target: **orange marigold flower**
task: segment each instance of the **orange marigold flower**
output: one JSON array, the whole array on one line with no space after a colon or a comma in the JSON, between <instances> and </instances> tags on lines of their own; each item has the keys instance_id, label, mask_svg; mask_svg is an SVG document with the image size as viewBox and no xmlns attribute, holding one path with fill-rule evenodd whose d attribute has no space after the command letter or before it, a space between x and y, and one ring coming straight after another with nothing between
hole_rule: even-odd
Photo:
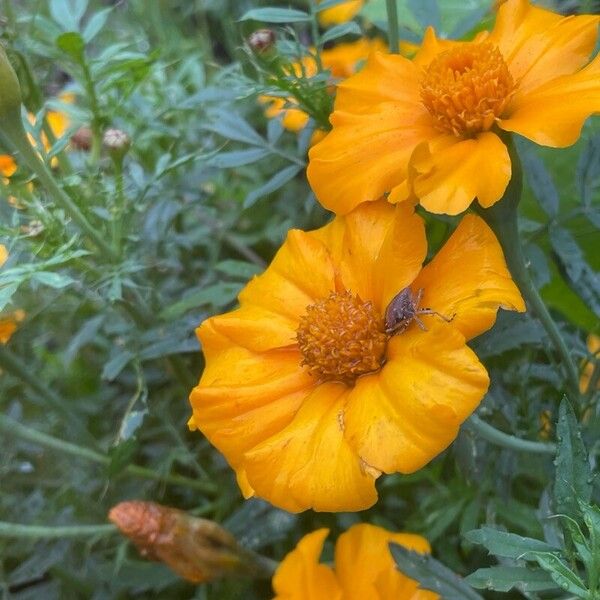
<instances>
[{"instance_id":1,"label":"orange marigold flower","mask_svg":"<svg viewBox=\"0 0 600 600\"><path fill-rule=\"evenodd\" d=\"M364 38L354 42L341 44L333 48L321 52L321 59L323 68L330 71L332 76L336 80L343 80L355 73L372 51L385 51L385 45L382 40ZM265 113L266 118L274 118L281 117L283 126L286 130L297 132L303 129L309 121L309 115L299 108L293 107L299 103L293 98L284 98L265 95L259 97L259 102L267 105ZM314 77L318 71L317 65L313 56L306 56L300 61L289 66L289 72L297 77Z\"/></svg>"},{"instance_id":2,"label":"orange marigold flower","mask_svg":"<svg viewBox=\"0 0 600 600\"><path fill-rule=\"evenodd\" d=\"M360 202L373 201L390 192L389 201L396 202L416 197L429 212L457 214L466 209L475 197L483 207L489 207L501 198L511 177L511 163L506 145L499 136L500 130L518 133L542 145L560 147L571 145L578 139L585 119L600 109L600 55L587 64L596 42L599 16L584 15L565 17L531 5L527 0L509 0L499 7L494 30L480 33L472 42L443 41L438 39L432 29L427 30L421 49L412 60L397 55L373 54L362 71L339 85L332 121L333 129L309 154L308 178L320 202L335 213L345 214Z\"/></svg>"},{"instance_id":3,"label":"orange marigold flower","mask_svg":"<svg viewBox=\"0 0 600 600\"><path fill-rule=\"evenodd\" d=\"M319 23L324 27L340 24L351 20L362 8L366 0L348 0L330 8L324 10L319 13ZM323 0L318 0L318 4Z\"/></svg>"},{"instance_id":4,"label":"orange marigold flower","mask_svg":"<svg viewBox=\"0 0 600 600\"><path fill-rule=\"evenodd\" d=\"M499 243L480 217L468 214L433 260L423 267L427 246L424 223L407 202L394 206L384 201L363 204L320 229L309 232L292 230L268 269L246 286L239 296L240 309L206 320L197 331L205 356L205 371L190 397L193 413L189 426L200 429L223 454L235 470L244 496L259 496L293 513L310 508L321 511L362 510L376 503L375 479L382 473L412 473L425 465L453 441L462 422L473 412L488 388L488 374L466 342L492 327L499 306L523 312L525 305L508 272Z\"/></svg>"},{"instance_id":5,"label":"orange marigold flower","mask_svg":"<svg viewBox=\"0 0 600 600\"><path fill-rule=\"evenodd\" d=\"M8 178L12 176L16 172L17 168L16 163L11 155L0 155L0 173L4 178ZM4 179L5 183L9 183L7 179Z\"/></svg>"},{"instance_id":6,"label":"orange marigold flower","mask_svg":"<svg viewBox=\"0 0 600 600\"><path fill-rule=\"evenodd\" d=\"M338 538L335 548L334 567L319 562L328 529L320 529L305 536L298 544L295 550L288 554L279 566L273 578L273 587L276 594L275 600L370 600L398 598L404 600L435 600L440 597L432 592L418 589L418 583L398 570L389 549L389 543L393 542L420 553L430 552L428 541L418 535L406 533L394 533L369 524L356 524Z\"/></svg>"}]
</instances>

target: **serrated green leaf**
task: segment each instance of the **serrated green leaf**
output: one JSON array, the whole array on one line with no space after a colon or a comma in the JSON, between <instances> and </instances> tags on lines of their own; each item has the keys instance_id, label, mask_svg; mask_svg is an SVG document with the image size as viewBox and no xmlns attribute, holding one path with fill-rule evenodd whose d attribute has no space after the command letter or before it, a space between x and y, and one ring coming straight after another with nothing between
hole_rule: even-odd
<instances>
[{"instance_id":1,"label":"serrated green leaf","mask_svg":"<svg viewBox=\"0 0 600 600\"><path fill-rule=\"evenodd\" d=\"M579 598L588 599L588 591L580 576L569 568L560 557L553 553L535 552L530 554L544 570L548 572L552 579L563 589L578 596Z\"/></svg>"},{"instance_id":2,"label":"serrated green leaf","mask_svg":"<svg viewBox=\"0 0 600 600\"><path fill-rule=\"evenodd\" d=\"M482 527L480 529L468 532L463 536L470 542L484 546L488 550L490 554L503 557L517 559L522 557L528 553L533 551L552 552L558 550L543 541L532 538L524 537L511 533L497 530L490 527Z\"/></svg>"},{"instance_id":3,"label":"serrated green leaf","mask_svg":"<svg viewBox=\"0 0 600 600\"><path fill-rule=\"evenodd\" d=\"M558 587L556 583L547 572L541 569L537 569L533 570L526 567L496 566L492 567L479 569L465 578L470 585L478 589L487 589L502 592L507 592L514 588L527 592L554 590Z\"/></svg>"},{"instance_id":4,"label":"serrated green leaf","mask_svg":"<svg viewBox=\"0 0 600 600\"><path fill-rule=\"evenodd\" d=\"M483 600L481 596L473 590L468 583L431 556L417 553L395 543L390 543L390 550L399 570L409 577L419 582L420 588L436 592L445 600Z\"/></svg>"}]
</instances>

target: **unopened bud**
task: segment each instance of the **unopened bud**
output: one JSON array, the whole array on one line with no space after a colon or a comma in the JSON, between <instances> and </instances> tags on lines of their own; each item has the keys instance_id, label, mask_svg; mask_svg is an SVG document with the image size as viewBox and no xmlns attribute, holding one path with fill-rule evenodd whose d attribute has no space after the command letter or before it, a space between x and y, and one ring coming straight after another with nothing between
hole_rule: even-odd
<instances>
[{"instance_id":1,"label":"unopened bud","mask_svg":"<svg viewBox=\"0 0 600 600\"><path fill-rule=\"evenodd\" d=\"M261 54L272 48L276 40L276 35L274 31L269 29L260 29L253 32L248 38L248 44L252 51L256 53Z\"/></svg>"},{"instance_id":2,"label":"unopened bud","mask_svg":"<svg viewBox=\"0 0 600 600\"><path fill-rule=\"evenodd\" d=\"M103 145L114 158L121 158L126 154L130 147L131 141L128 135L121 130L114 128L110 128L105 131L103 138Z\"/></svg>"},{"instance_id":3,"label":"unopened bud","mask_svg":"<svg viewBox=\"0 0 600 600\"><path fill-rule=\"evenodd\" d=\"M20 84L16 75L9 61L4 48L0 45L0 120L8 118L20 118L21 96Z\"/></svg>"},{"instance_id":4,"label":"unopened bud","mask_svg":"<svg viewBox=\"0 0 600 600\"><path fill-rule=\"evenodd\" d=\"M88 151L90 150L92 142L92 132L90 128L86 126L82 126L74 133L70 140L73 147L79 150Z\"/></svg>"},{"instance_id":5,"label":"unopened bud","mask_svg":"<svg viewBox=\"0 0 600 600\"><path fill-rule=\"evenodd\" d=\"M267 560L241 547L232 535L214 522L189 515L182 511L152 502L130 501L121 503L111 509L109 518L138 548L141 554L151 559L163 562L183 578L194 583L206 582L228 575L253 576L257 577L270 576L272 572Z\"/></svg>"}]
</instances>

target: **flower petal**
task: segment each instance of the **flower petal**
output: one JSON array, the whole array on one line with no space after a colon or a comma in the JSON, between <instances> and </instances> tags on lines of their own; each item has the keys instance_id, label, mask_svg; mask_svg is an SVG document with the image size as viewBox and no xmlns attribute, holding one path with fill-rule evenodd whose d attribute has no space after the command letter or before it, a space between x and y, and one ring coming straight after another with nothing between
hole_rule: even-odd
<instances>
[{"instance_id":1,"label":"flower petal","mask_svg":"<svg viewBox=\"0 0 600 600\"><path fill-rule=\"evenodd\" d=\"M259 497L268 498L271 503L290 512L298 512L311 508L317 511L356 511L368 508L376 502L375 478L379 473L365 471L358 457L345 440L343 433L342 414L348 391L346 385L334 383L325 383L320 385L307 397L290 425L246 454L245 466L249 481Z\"/></svg>"},{"instance_id":2,"label":"flower petal","mask_svg":"<svg viewBox=\"0 0 600 600\"><path fill-rule=\"evenodd\" d=\"M525 311L525 304L508 270L501 247L493 232L482 219L474 215L466 215L452 235L430 263L426 265L415 281L414 290L424 289L420 305L432 309L451 319L451 326L459 330L467 340L479 335L493 326L498 308L502 307L508 310ZM439 318L431 315L429 320Z\"/></svg>"},{"instance_id":3,"label":"flower petal","mask_svg":"<svg viewBox=\"0 0 600 600\"><path fill-rule=\"evenodd\" d=\"M271 264L263 274L254 278L242 291L239 296L241 306L254 305L283 316L294 321L304 314L306 307L318 299L327 297L334 288L334 270L328 249L319 241L315 235L298 230L290 230L286 241L277 253Z\"/></svg>"},{"instance_id":4,"label":"flower petal","mask_svg":"<svg viewBox=\"0 0 600 600\"><path fill-rule=\"evenodd\" d=\"M193 422L220 451L234 468L243 468L243 453L283 429L291 422L301 403L315 385L314 380L300 367L301 357L297 350L274 350L260 354L254 353L238 345L213 326L213 318L203 323L198 332L206 359L206 366L199 384L191 391L190 400L193 410Z\"/></svg>"},{"instance_id":5,"label":"flower petal","mask_svg":"<svg viewBox=\"0 0 600 600\"><path fill-rule=\"evenodd\" d=\"M353 526L346 532L339 536L335 549L335 571L344 593L344 600L387 599L395 598L409 600L421 597L412 595L417 592L418 583L398 571L389 548L389 543L393 542L420 553L428 553L430 549L429 543L422 537L414 534L400 533L393 533L379 527L365 523L361 523ZM429 593L422 598L435 598L439 596Z\"/></svg>"},{"instance_id":6,"label":"flower petal","mask_svg":"<svg viewBox=\"0 0 600 600\"><path fill-rule=\"evenodd\" d=\"M469 42L465 42L438 38L433 27L429 26L425 31L421 45L412 61L419 67L426 68L437 55ZM479 41L483 36L487 36L487 32L481 32L474 41Z\"/></svg>"},{"instance_id":7,"label":"flower petal","mask_svg":"<svg viewBox=\"0 0 600 600\"><path fill-rule=\"evenodd\" d=\"M331 223L317 232L323 242L331 251L333 260L341 275L344 287L366 300L371 300L382 315L391 299L402 289L408 286L415 278L419 272L427 252L427 244L423 220L414 212L414 208L406 203L394 206L383 200L376 202L362 204L344 217L338 217Z\"/></svg>"},{"instance_id":8,"label":"flower petal","mask_svg":"<svg viewBox=\"0 0 600 600\"><path fill-rule=\"evenodd\" d=\"M495 133L482 132L476 138L461 140L452 135L438 135L435 140L421 145L416 149L411 160L411 166L416 173L413 182L413 190L423 207L431 213L456 215L466 210L476 196L482 206L489 207L501 198L511 177L511 163L507 148Z\"/></svg>"},{"instance_id":9,"label":"flower petal","mask_svg":"<svg viewBox=\"0 0 600 600\"><path fill-rule=\"evenodd\" d=\"M405 332L392 338L388 345L388 361L380 373L359 378L350 394L344 414L345 437L364 462L376 469L386 472L412 473L425 465L450 445L456 436L460 425L475 409L485 394L489 383L487 372L471 349L466 346L464 337L455 329L444 323L432 323L428 331L422 331L414 322Z\"/></svg>"},{"instance_id":10,"label":"flower petal","mask_svg":"<svg viewBox=\"0 0 600 600\"><path fill-rule=\"evenodd\" d=\"M329 533L329 529L319 529L303 537L294 550L287 555L277 568L273 578L273 588L276 594L275 600L307 600L319 598L326 598L330 600L341 600L342 593L333 570L326 565L319 563L325 539Z\"/></svg>"},{"instance_id":11,"label":"flower petal","mask_svg":"<svg viewBox=\"0 0 600 600\"><path fill-rule=\"evenodd\" d=\"M600 54L589 65L575 74L558 77L532 90L515 98L509 107L508 117L498 122L502 129L518 133L542 145L554 147L565 147L574 144L581 134L584 121L592 114L600 112Z\"/></svg>"},{"instance_id":12,"label":"flower petal","mask_svg":"<svg viewBox=\"0 0 600 600\"><path fill-rule=\"evenodd\" d=\"M333 7L321 11L318 15L319 22L321 26L326 27L346 22L352 19L361 9L364 3L364 0L347 0Z\"/></svg>"},{"instance_id":13,"label":"flower petal","mask_svg":"<svg viewBox=\"0 0 600 600\"><path fill-rule=\"evenodd\" d=\"M326 137L309 151L308 179L320 203L326 208L340 214L345 214L363 202L376 200L406 179L409 159L415 147L421 142L440 134L433 129L431 118L426 112L423 106L415 107L392 102L372 106L372 114L354 114L349 112L335 111L331 119L333 128Z\"/></svg>"},{"instance_id":14,"label":"flower petal","mask_svg":"<svg viewBox=\"0 0 600 600\"><path fill-rule=\"evenodd\" d=\"M0 268L7 261L8 257L8 251L5 245L0 244Z\"/></svg>"},{"instance_id":15,"label":"flower petal","mask_svg":"<svg viewBox=\"0 0 600 600\"><path fill-rule=\"evenodd\" d=\"M596 44L600 16L585 15L564 17L550 11L531 5L528 0L508 0L499 9L494 29L488 38L490 42L498 46L518 87L517 96L561 75L574 73L586 64Z\"/></svg>"}]
</instances>

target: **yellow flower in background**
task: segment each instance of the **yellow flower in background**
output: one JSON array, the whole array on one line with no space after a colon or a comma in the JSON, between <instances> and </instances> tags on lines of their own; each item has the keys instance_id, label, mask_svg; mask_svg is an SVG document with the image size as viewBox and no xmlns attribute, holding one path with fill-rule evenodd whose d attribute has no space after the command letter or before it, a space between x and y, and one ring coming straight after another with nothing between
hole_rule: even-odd
<instances>
[{"instance_id":1,"label":"yellow flower in background","mask_svg":"<svg viewBox=\"0 0 600 600\"><path fill-rule=\"evenodd\" d=\"M351 20L362 8L366 0L348 0L330 8L324 10L319 13L319 23L324 27L340 24ZM321 0L317 1L321 4Z\"/></svg>"},{"instance_id":2,"label":"yellow flower in background","mask_svg":"<svg viewBox=\"0 0 600 600\"><path fill-rule=\"evenodd\" d=\"M61 111L49 110L46 114L46 120L54 137L58 139L64 135L71 124L71 120L67 114ZM66 104L73 104L75 101L75 94L68 92L64 92L59 95L59 100ZM52 146L45 133L42 132L41 139L45 153L49 152ZM32 126L36 124L35 114L28 113L28 119ZM29 135L30 143L35 147L37 142ZM57 158L53 158L53 167Z\"/></svg>"},{"instance_id":3,"label":"yellow flower in background","mask_svg":"<svg viewBox=\"0 0 600 600\"><path fill-rule=\"evenodd\" d=\"M582 394L588 392L590 380L594 372L594 363L587 360L580 377L579 387ZM590 354L596 356L596 358L600 357L600 336L590 334L587 339L587 347Z\"/></svg>"},{"instance_id":4,"label":"yellow flower in background","mask_svg":"<svg viewBox=\"0 0 600 600\"><path fill-rule=\"evenodd\" d=\"M16 163L11 155L5 155L0 155L0 173L4 179L4 183L8 183L8 179L16 172L17 168Z\"/></svg>"},{"instance_id":5,"label":"yellow flower in background","mask_svg":"<svg viewBox=\"0 0 600 600\"><path fill-rule=\"evenodd\" d=\"M600 109L600 55L587 64L596 42L599 16L586 15L565 17L531 5L527 0L509 0L499 7L494 30L480 33L471 43L439 40L429 28L421 48L412 61L399 55L372 54L364 69L338 86L331 132L309 152L308 179L320 202L327 208L342 215L363 201L375 201L389 191L388 201L397 202L415 198L431 213L457 214L465 210L475 197L484 208L500 200L511 176L511 164L506 145L499 135L501 130L518 133L544 146L566 147L578 140L585 119Z\"/></svg>"},{"instance_id":6,"label":"yellow flower in background","mask_svg":"<svg viewBox=\"0 0 600 600\"><path fill-rule=\"evenodd\" d=\"M465 342L492 327L498 307L524 311L524 303L507 270L499 243L482 219L469 214L430 263L422 267L427 251L424 223L407 202L396 206L383 201L363 204L344 217L338 217L321 229L308 232L293 229L265 273L253 279L239 295L240 309L206 320L197 331L205 357L205 371L190 397L193 413L189 427L200 429L234 467L244 496L258 496L293 513L310 508L320 511L357 511L373 505L377 498L375 481L381 473L414 473L446 448L456 437L460 425L476 408L489 386L486 370ZM423 307L432 309L412 320L401 318Z\"/></svg>"},{"instance_id":7,"label":"yellow flower in background","mask_svg":"<svg viewBox=\"0 0 600 600\"><path fill-rule=\"evenodd\" d=\"M336 80L343 80L356 72L372 51L385 51L385 45L382 40L364 38L354 42L341 44L333 48L321 52L322 69L331 71L331 76ZM259 97L259 102L268 106L264 113L267 118L276 118L281 117L283 127L287 130L295 132L301 131L309 121L309 115L301 109L293 107L299 103L293 97L285 98L264 95ZM301 61L291 64L289 68L289 74L298 77L310 78L318 74L317 64L313 55L304 57Z\"/></svg>"},{"instance_id":8,"label":"yellow flower in background","mask_svg":"<svg viewBox=\"0 0 600 600\"><path fill-rule=\"evenodd\" d=\"M320 529L305 536L280 564L273 578L273 587L276 594L275 600L388 600L394 598L401 600L435 600L440 597L432 592L418 589L418 584L397 569L388 545L390 541L420 553L430 553L428 541L415 534L390 532L382 528L367 524L357 524L338 537L335 549L334 567L319 562L329 529Z\"/></svg>"},{"instance_id":9,"label":"yellow flower in background","mask_svg":"<svg viewBox=\"0 0 600 600\"><path fill-rule=\"evenodd\" d=\"M18 310L11 314L4 316L0 315L0 344L6 344L10 339L17 328L18 323L24 319L25 314L23 310ZM8 258L8 251L4 245L0 244L0 267L2 267Z\"/></svg>"}]
</instances>

